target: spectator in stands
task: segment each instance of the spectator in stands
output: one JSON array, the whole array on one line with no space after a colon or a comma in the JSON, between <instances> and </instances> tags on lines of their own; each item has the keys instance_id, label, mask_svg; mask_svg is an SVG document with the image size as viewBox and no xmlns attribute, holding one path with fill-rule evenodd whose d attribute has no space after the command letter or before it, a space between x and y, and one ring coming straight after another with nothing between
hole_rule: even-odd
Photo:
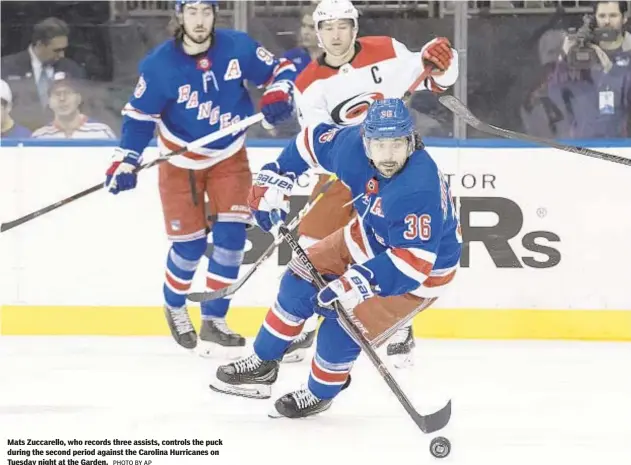
<instances>
[{"instance_id":1,"label":"spectator in stands","mask_svg":"<svg viewBox=\"0 0 631 465\"><path fill-rule=\"evenodd\" d=\"M63 72L74 78L81 79L85 77L85 70L75 62L65 56L65 52L68 46L69 29L67 24L58 18L50 17L38 23L34 26L31 38L31 42L27 49L12 55L3 57L0 64L2 78L11 84L15 98L14 111L19 120L25 122L31 119L36 123L31 126L37 127L50 118L43 109L47 109L50 84L55 72Z\"/></svg>"},{"instance_id":2,"label":"spectator in stands","mask_svg":"<svg viewBox=\"0 0 631 465\"><path fill-rule=\"evenodd\" d=\"M82 101L78 81L70 79L62 73L56 73L50 88L49 105L54 114L54 120L49 124L35 131L31 137L36 138L57 138L80 139L116 139L115 135L109 126L92 120L80 112L80 106Z\"/></svg>"},{"instance_id":3,"label":"spectator in stands","mask_svg":"<svg viewBox=\"0 0 631 465\"><path fill-rule=\"evenodd\" d=\"M538 44L539 60L542 67L537 70L538 75L528 86L526 96L519 109L522 123L526 133L540 137L557 139L570 137L570 125L568 96L567 91L562 99L562 106L552 100L549 94L549 81L555 73L559 56L561 52L564 39L564 31L557 29L550 29L543 33Z\"/></svg>"},{"instance_id":4,"label":"spectator in stands","mask_svg":"<svg viewBox=\"0 0 631 465\"><path fill-rule=\"evenodd\" d=\"M286 52L283 56L294 63L299 74L313 59L318 57L321 53L316 34L314 21L312 16L315 9L316 5L312 5L303 9L301 17L301 24L299 32L298 46Z\"/></svg>"},{"instance_id":5,"label":"spectator in stands","mask_svg":"<svg viewBox=\"0 0 631 465\"><path fill-rule=\"evenodd\" d=\"M571 124L571 136L577 138L613 138L628 137L631 123L631 35L625 29L628 20L627 1L599 1L594 3L594 25L596 30L609 30L614 32L614 37L607 40L600 40L596 43L588 42L587 46L595 52L595 59L584 67L577 67L574 59L577 42L569 36L564 39L563 51L548 89L551 100L561 107L565 104Z\"/></svg>"},{"instance_id":6,"label":"spectator in stands","mask_svg":"<svg viewBox=\"0 0 631 465\"><path fill-rule=\"evenodd\" d=\"M1 136L2 139L14 139L29 138L31 135L31 131L26 128L15 123L11 116L12 104L13 99L11 90L6 81L2 80L0 82L0 96L1 114L0 112Z\"/></svg>"}]
</instances>

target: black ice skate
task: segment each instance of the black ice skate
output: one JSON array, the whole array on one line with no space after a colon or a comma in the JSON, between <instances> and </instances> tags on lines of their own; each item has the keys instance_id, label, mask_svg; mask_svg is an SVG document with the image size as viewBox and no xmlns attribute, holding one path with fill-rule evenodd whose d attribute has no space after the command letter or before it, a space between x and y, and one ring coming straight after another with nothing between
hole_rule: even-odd
<instances>
[{"instance_id":1,"label":"black ice skate","mask_svg":"<svg viewBox=\"0 0 631 465\"><path fill-rule=\"evenodd\" d=\"M194 349L197 344L197 335L194 327L191 321L186 307L172 307L165 305L164 310L165 316L172 335L178 344L187 349Z\"/></svg>"},{"instance_id":2,"label":"black ice skate","mask_svg":"<svg viewBox=\"0 0 631 465\"><path fill-rule=\"evenodd\" d=\"M243 358L232 363L225 365L219 366L216 373L216 378L211 382L209 387L215 391L244 397L266 399L271 397L271 387L278 377L279 365L278 360L266 361L261 360L255 353L247 357Z\"/></svg>"},{"instance_id":3,"label":"black ice skate","mask_svg":"<svg viewBox=\"0 0 631 465\"><path fill-rule=\"evenodd\" d=\"M302 332L298 337L294 339L286 351L282 359L282 363L293 363L302 361L305 358L306 350L312 346L315 339L316 331Z\"/></svg>"},{"instance_id":4,"label":"black ice skate","mask_svg":"<svg viewBox=\"0 0 631 465\"><path fill-rule=\"evenodd\" d=\"M268 414L272 418L278 418L282 417L293 418L302 418L314 415L320 413L329 409L332 403L332 399L325 400L319 398L312 394L310 390L306 389L301 389L287 394L276 400L273 411Z\"/></svg>"},{"instance_id":5,"label":"black ice skate","mask_svg":"<svg viewBox=\"0 0 631 465\"><path fill-rule=\"evenodd\" d=\"M401 328L391 337L387 346L387 356L392 358L395 368L404 368L414 365L412 349L415 347L415 343L412 326L407 326L402 328Z\"/></svg>"},{"instance_id":6,"label":"black ice skate","mask_svg":"<svg viewBox=\"0 0 631 465\"><path fill-rule=\"evenodd\" d=\"M227 325L224 318L216 317L218 318L203 319L199 336L198 349L198 354L203 357L234 359L241 357L243 348L246 343L245 338L231 330Z\"/></svg>"}]
</instances>

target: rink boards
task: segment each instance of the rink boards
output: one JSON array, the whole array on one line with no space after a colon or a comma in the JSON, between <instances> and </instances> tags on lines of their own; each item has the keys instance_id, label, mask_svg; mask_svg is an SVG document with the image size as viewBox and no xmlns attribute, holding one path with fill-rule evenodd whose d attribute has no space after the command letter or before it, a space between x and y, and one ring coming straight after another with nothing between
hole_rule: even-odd
<instances>
[{"instance_id":1,"label":"rink boards","mask_svg":"<svg viewBox=\"0 0 631 465\"><path fill-rule=\"evenodd\" d=\"M460 213L465 245L460 269L450 293L414 321L418 336L468 338L558 338L611 340L631 340L631 214L631 168L545 148L472 142L460 147L437 142L428 149L450 181ZM165 258L169 245L165 237L157 185L157 169L142 173L137 190L116 196L96 193L0 235L0 334L106 334L149 335L168 334L161 308ZM0 150L0 221L7 222L100 182L113 148L60 143L52 146L3 146ZM274 295L290 251L284 246L235 297L229 319L235 330L254 336ZM271 146L253 146L248 150L253 171L274 158L282 148ZM249 234L250 248L245 261L252 264L270 239L258 230ZM307 175L300 180L293 202L294 211L300 208L315 181ZM631 143L627 140L601 150L631 157ZM198 272L193 288L202 290L205 275ZM148 150L145 160L155 156L155 149Z\"/></svg>"}]
</instances>

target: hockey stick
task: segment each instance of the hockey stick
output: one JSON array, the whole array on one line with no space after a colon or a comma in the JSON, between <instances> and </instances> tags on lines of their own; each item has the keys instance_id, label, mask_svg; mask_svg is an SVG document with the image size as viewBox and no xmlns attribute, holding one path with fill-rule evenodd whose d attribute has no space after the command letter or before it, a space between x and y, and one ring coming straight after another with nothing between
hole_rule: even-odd
<instances>
[{"instance_id":1,"label":"hockey stick","mask_svg":"<svg viewBox=\"0 0 631 465\"><path fill-rule=\"evenodd\" d=\"M138 167L136 172L148 169L173 157L184 153L193 149L199 148L216 141L235 132L241 131L256 123L260 122L264 117L262 113L257 113L237 123L209 134L188 144L184 147L175 151L162 155L154 160ZM88 195L104 188L104 183L100 183L87 189L17 219L0 225L0 232L4 232L27 222Z\"/></svg>"},{"instance_id":2,"label":"hockey stick","mask_svg":"<svg viewBox=\"0 0 631 465\"><path fill-rule=\"evenodd\" d=\"M467 124L482 132L504 138L532 142L540 145L552 147L561 150L606 161L627 165L631 165L631 159L586 148L568 145L552 140L529 135L501 128L484 122L477 118L460 100L453 96L447 95L439 97L439 102L457 116L461 117Z\"/></svg>"},{"instance_id":3,"label":"hockey stick","mask_svg":"<svg viewBox=\"0 0 631 465\"><path fill-rule=\"evenodd\" d=\"M275 238L271 245L267 248L246 273L242 277L232 284L215 291L199 292L193 292L187 295L187 299L193 302L199 303L200 302L219 299L231 296L237 292L249 279L254 273L272 254L278 245L282 242L282 238ZM291 231L295 229L306 215L319 201L322 197L330 188L337 178L335 175L330 175L328 180L320 189L318 194L314 200L306 204L286 227Z\"/></svg>"},{"instance_id":4,"label":"hockey stick","mask_svg":"<svg viewBox=\"0 0 631 465\"><path fill-rule=\"evenodd\" d=\"M429 75L433 69L433 65L429 64L430 65L425 66L422 73L418 76L414 82L410 85L401 98L407 103L412 94L416 89Z\"/></svg>"},{"instance_id":5,"label":"hockey stick","mask_svg":"<svg viewBox=\"0 0 631 465\"><path fill-rule=\"evenodd\" d=\"M443 428L448 424L451 414L451 400L441 409L429 415L422 415L418 413L378 355L338 302L333 303L339 317L371 361L390 389L419 428L425 433L432 433ZM278 233L289 245L302 265L308 270L318 289L324 288L327 284L310 260L306 253L294 238L288 228L282 223L278 214L273 210L272 219L278 229Z\"/></svg>"}]
</instances>

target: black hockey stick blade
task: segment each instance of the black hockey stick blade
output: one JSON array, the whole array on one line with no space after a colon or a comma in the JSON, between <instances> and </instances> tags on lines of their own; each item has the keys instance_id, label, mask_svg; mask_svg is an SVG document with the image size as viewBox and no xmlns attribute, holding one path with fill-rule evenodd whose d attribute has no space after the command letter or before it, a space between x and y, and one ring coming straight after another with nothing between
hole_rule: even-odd
<instances>
[{"instance_id":1,"label":"black hockey stick blade","mask_svg":"<svg viewBox=\"0 0 631 465\"><path fill-rule=\"evenodd\" d=\"M448 95L439 97L439 102L457 116L461 118L470 126L482 132L504 138L531 142L540 145L554 148L572 153L615 163L626 165L631 165L631 159L587 148L569 145L553 140L525 134L491 125L482 121L474 115L466 105L454 96Z\"/></svg>"},{"instance_id":2,"label":"black hockey stick blade","mask_svg":"<svg viewBox=\"0 0 631 465\"><path fill-rule=\"evenodd\" d=\"M361 348L371 361L406 411L408 414L423 433L428 434L441 430L449 423L451 416L452 409L450 400L440 409L432 413L425 415L420 414L414 407L385 365L371 346L362 337L360 344ZM352 324L345 312L336 306L339 316L344 321L344 327L350 329L354 334L356 341L360 333Z\"/></svg>"},{"instance_id":3,"label":"black hockey stick blade","mask_svg":"<svg viewBox=\"0 0 631 465\"><path fill-rule=\"evenodd\" d=\"M216 291L208 292L194 292L187 294L187 300L192 301L190 302L200 303L205 301L221 299L231 295L237 292L243 284L242 282L237 282L232 285L222 288Z\"/></svg>"},{"instance_id":4,"label":"black hockey stick blade","mask_svg":"<svg viewBox=\"0 0 631 465\"><path fill-rule=\"evenodd\" d=\"M410 414L415 422L424 433L429 434L433 433L442 429L449 423L451 416L451 400L449 400L445 406L436 412L426 415L419 415L413 408Z\"/></svg>"},{"instance_id":5,"label":"black hockey stick blade","mask_svg":"<svg viewBox=\"0 0 631 465\"><path fill-rule=\"evenodd\" d=\"M451 401L438 411L428 415L422 415L416 411L412 404L376 352L338 302L334 302L334 306L344 327L349 331L373 364L382 378L421 431L426 434L435 432L445 427L449 422L451 415ZM272 213L273 222L277 224L279 235L283 237L302 264L308 270L318 290L324 288L327 284L310 260L306 253L294 238L288 228L279 220L279 216Z\"/></svg>"},{"instance_id":6,"label":"black hockey stick blade","mask_svg":"<svg viewBox=\"0 0 631 465\"><path fill-rule=\"evenodd\" d=\"M196 303L224 298L234 294L248 281L251 276L265 260L271 256L278 244L274 241L264 252L257 261L239 280L230 285L215 291L198 292L194 292L187 294L187 299Z\"/></svg>"}]
</instances>

